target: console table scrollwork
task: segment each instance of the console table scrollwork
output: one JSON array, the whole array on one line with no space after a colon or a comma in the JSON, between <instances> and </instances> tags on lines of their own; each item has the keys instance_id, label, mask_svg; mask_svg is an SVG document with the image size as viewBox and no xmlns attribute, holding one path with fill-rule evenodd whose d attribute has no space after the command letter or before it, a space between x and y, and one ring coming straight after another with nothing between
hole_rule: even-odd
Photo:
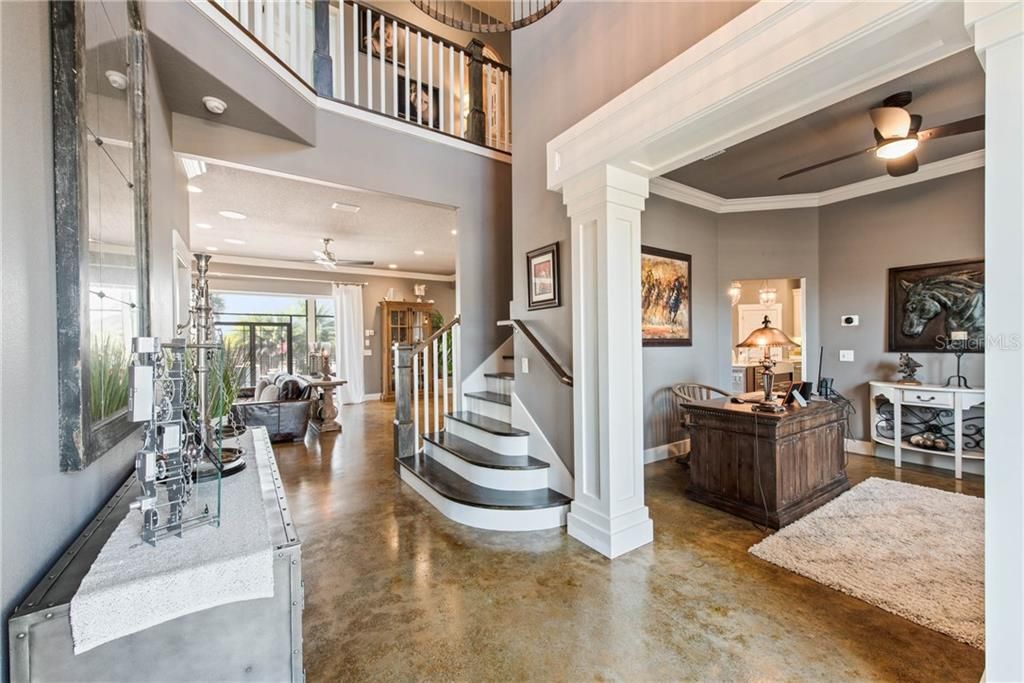
<instances>
[{"instance_id":1,"label":"console table scrollwork","mask_svg":"<svg viewBox=\"0 0 1024 683\"><path fill-rule=\"evenodd\" d=\"M934 385L917 385L870 381L870 426L874 442L893 447L896 467L901 467L903 451L911 451L953 457L956 478L961 479L964 459L984 460L984 390ZM922 444L920 437L933 437L940 443L939 447Z\"/></svg>"}]
</instances>

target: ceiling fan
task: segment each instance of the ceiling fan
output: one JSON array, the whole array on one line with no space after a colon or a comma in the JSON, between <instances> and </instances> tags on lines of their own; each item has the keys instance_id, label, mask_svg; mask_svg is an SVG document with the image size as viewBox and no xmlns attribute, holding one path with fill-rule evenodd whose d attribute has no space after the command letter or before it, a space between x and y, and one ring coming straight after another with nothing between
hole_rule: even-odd
<instances>
[{"instance_id":1,"label":"ceiling fan","mask_svg":"<svg viewBox=\"0 0 1024 683\"><path fill-rule=\"evenodd\" d=\"M911 174L917 171L919 166L915 151L921 142L984 130L984 114L922 130L923 118L919 115L909 113L905 108L912 102L912 92L904 91L888 96L880 107L872 108L869 113L874 127L875 145L788 173L777 178L782 180L867 153L874 153L876 157L885 161L887 174L896 177Z\"/></svg>"},{"instance_id":2,"label":"ceiling fan","mask_svg":"<svg viewBox=\"0 0 1024 683\"><path fill-rule=\"evenodd\" d=\"M334 240L331 238L322 238L323 244L323 249L312 249L313 259L280 259L285 260L307 262L311 262L332 270L339 266L370 266L374 265L374 261L370 260L358 260L340 259L330 250L330 245Z\"/></svg>"}]
</instances>

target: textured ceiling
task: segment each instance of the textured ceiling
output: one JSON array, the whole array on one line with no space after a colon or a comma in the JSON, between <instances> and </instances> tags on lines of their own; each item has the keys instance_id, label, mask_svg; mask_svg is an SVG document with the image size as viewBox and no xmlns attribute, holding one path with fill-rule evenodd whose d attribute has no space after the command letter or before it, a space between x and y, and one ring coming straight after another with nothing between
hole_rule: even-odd
<instances>
[{"instance_id":1,"label":"textured ceiling","mask_svg":"<svg viewBox=\"0 0 1024 683\"><path fill-rule=\"evenodd\" d=\"M744 142L707 161L699 161L666 174L667 178L727 199L818 192L884 175L884 163L869 153L781 181L776 179L785 173L870 146L874 143L869 110L889 95L904 90L912 90L914 99L907 110L924 118L924 129L984 113L984 73L973 50L967 50ZM979 132L924 142L917 151L921 165L984 148L984 132Z\"/></svg>"},{"instance_id":2,"label":"textured ceiling","mask_svg":"<svg viewBox=\"0 0 1024 683\"><path fill-rule=\"evenodd\" d=\"M343 189L249 171L208 164L206 173L192 180L204 192L189 194L191 247L196 253L214 245L220 255L278 260L313 259L313 250L322 248L321 238L333 237L332 250L339 259L374 260L373 268L388 272L388 264L395 263L399 270L439 274L454 274L457 237L450 233L456 226L456 213L453 209L355 189ZM362 208L354 214L332 209L333 202L356 205ZM223 210L237 211L248 216L245 220L226 219L217 213ZM244 240L244 245L227 243L225 239ZM210 224L211 229L197 228L200 223ZM423 256L414 255L414 250L424 250Z\"/></svg>"}]
</instances>

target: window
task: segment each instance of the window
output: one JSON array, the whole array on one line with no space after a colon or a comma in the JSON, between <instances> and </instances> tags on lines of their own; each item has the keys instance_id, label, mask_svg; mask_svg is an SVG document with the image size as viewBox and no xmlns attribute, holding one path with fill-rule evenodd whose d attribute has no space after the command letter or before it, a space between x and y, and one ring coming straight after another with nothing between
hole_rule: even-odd
<instances>
[{"instance_id":1,"label":"window","mask_svg":"<svg viewBox=\"0 0 1024 683\"><path fill-rule=\"evenodd\" d=\"M316 298L315 303L314 331L317 351L328 350L332 369L336 367L335 326L335 308L333 299Z\"/></svg>"},{"instance_id":2,"label":"window","mask_svg":"<svg viewBox=\"0 0 1024 683\"><path fill-rule=\"evenodd\" d=\"M243 293L218 293L211 296L217 328L223 336L228 362L234 369L242 384L253 386L260 377L276 372L305 373L309 371L307 353L307 299L302 297L266 295Z\"/></svg>"}]
</instances>

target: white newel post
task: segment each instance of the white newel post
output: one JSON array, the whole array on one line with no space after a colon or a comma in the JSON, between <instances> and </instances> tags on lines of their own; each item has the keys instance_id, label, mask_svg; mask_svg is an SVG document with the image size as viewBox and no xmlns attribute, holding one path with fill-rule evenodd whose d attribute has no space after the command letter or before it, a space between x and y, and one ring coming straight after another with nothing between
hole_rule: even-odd
<instances>
[{"instance_id":1,"label":"white newel post","mask_svg":"<svg viewBox=\"0 0 1024 683\"><path fill-rule=\"evenodd\" d=\"M644 499L641 330L640 325L640 218L648 193L648 178L603 165L564 183L563 196L571 223L573 328L574 428L575 495L566 524L570 535L611 559L653 541L653 527Z\"/></svg>"},{"instance_id":2,"label":"white newel post","mask_svg":"<svg viewBox=\"0 0 1024 683\"><path fill-rule=\"evenodd\" d=\"M986 677L989 681L1024 681L1024 584L1024 495L1024 410L1021 399L1024 386L1024 218L1024 5L1018 2L970 2L965 2L965 24L974 37L976 51L986 71L985 220L986 298L986 404L985 433Z\"/></svg>"}]
</instances>

